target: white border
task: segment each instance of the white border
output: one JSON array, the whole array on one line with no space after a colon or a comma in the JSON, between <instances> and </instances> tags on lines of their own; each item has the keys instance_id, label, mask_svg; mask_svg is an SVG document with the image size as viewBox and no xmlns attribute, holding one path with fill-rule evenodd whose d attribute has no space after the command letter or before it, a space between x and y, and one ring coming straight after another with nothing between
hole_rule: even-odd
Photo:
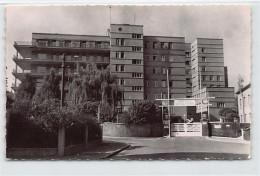
<instances>
[{"instance_id":1,"label":"white border","mask_svg":"<svg viewBox=\"0 0 260 176\"><path fill-rule=\"evenodd\" d=\"M199 175L203 174L212 175L256 175L260 174L259 169L259 133L257 129L259 129L259 112L256 107L260 107L258 101L260 98L259 94L260 86L259 74L260 58L259 41L260 37L259 33L260 17L260 5L259 1L250 0L246 1L242 0L223 0L219 1L201 0L195 3L191 0L179 1L154 0L150 1L139 0L131 1L121 1L117 0L111 1L105 1L61 0L53 2L54 1L36 1L0 0L0 32L1 36L0 49L0 59L1 57L0 68L4 71L0 75L0 85L1 95L5 97L5 73L5 49L5 6L8 5L70 5L74 4L83 5L89 4L91 5L100 4L98 5L121 4L138 5L142 4L155 5L166 5L179 3L184 4L195 4L200 5L204 3L210 4L218 4L227 3L231 4L244 3L251 4L252 8L252 71L253 109L252 140L252 159L244 161L140 161L142 162L134 161L68 161L5 161L5 150L3 145L5 140L5 98L2 97L0 103L1 110L0 125L0 175L80 175L84 174L93 175L142 175L146 174L153 175L181 175L185 174L194 175Z\"/></svg>"}]
</instances>

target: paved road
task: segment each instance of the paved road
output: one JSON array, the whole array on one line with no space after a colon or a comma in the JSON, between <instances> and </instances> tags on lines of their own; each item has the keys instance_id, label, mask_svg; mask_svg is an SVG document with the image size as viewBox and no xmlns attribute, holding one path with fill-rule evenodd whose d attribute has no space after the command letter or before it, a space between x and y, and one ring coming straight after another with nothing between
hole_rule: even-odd
<instances>
[{"instance_id":1,"label":"paved road","mask_svg":"<svg viewBox=\"0 0 260 176\"><path fill-rule=\"evenodd\" d=\"M109 159L118 160L155 160L184 159L196 160L213 159L219 160L222 159L230 159L228 160L237 159L248 159L250 152L250 144L239 143L233 140L227 141L229 140L223 141L209 139L202 137L186 137L164 138L111 138L107 137L103 140L110 141L118 142L128 144L132 145L127 149Z\"/></svg>"}]
</instances>

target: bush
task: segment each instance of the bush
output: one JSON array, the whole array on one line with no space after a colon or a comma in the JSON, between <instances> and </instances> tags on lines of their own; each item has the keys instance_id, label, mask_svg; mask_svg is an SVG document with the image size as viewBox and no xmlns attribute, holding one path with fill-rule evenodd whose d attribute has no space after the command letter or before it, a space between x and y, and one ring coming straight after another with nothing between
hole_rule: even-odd
<instances>
[{"instance_id":1,"label":"bush","mask_svg":"<svg viewBox=\"0 0 260 176\"><path fill-rule=\"evenodd\" d=\"M129 118L130 118L128 122L130 123L141 124L160 123L162 123L161 113L160 109L157 104L153 101L147 100L143 100L145 101L140 101L135 103L130 106L129 111Z\"/></svg>"},{"instance_id":2,"label":"bush","mask_svg":"<svg viewBox=\"0 0 260 176\"><path fill-rule=\"evenodd\" d=\"M6 135L7 148L42 148L46 147L47 148L53 148L57 147L57 136L56 134L47 132L43 130L36 125L31 121L26 118L24 114L14 109L12 109L8 115L9 121L7 129L7 137Z\"/></svg>"}]
</instances>

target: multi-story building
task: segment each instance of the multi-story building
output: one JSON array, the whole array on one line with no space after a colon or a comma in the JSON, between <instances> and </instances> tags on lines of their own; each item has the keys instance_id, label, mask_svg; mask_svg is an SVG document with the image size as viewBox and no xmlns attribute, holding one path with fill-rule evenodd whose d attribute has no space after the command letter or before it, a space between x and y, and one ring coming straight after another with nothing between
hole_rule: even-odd
<instances>
[{"instance_id":1,"label":"multi-story building","mask_svg":"<svg viewBox=\"0 0 260 176\"><path fill-rule=\"evenodd\" d=\"M237 96L239 117L241 123L251 123L251 84L249 84L244 87L236 92Z\"/></svg>"},{"instance_id":2,"label":"multi-story building","mask_svg":"<svg viewBox=\"0 0 260 176\"><path fill-rule=\"evenodd\" d=\"M223 40L213 39L197 39L191 44L185 42L185 37L151 36L143 36L143 25L111 24L109 31L107 36L87 35L50 34L36 33L32 33L32 42L15 42L14 46L17 52L13 59L16 64L16 68L13 73L15 80L14 91L18 85L16 79L20 81L25 73L30 73L37 83L37 87L41 86L44 75L48 74L51 68L55 69L57 75L61 75L61 65L62 57L66 54L66 63L68 67L66 70L66 75L77 73L79 66L83 67L89 62L95 63L100 70L110 65L111 73L116 75L118 79L118 84L121 88L124 94L124 99L123 106L125 111L134 101L148 99L153 100L163 98L168 98L168 86L169 88L169 98L188 98L192 97L196 98L201 95L200 92L206 92L207 95L217 97L211 101L210 114L212 118L218 119L217 114L219 108L233 106L234 102L234 97L233 88L228 88L227 81L227 70L224 66L223 45ZM172 116L185 117L193 116L191 112L196 112L196 107L175 107L171 108ZM201 70L201 88L200 81L199 67Z\"/></svg>"},{"instance_id":3,"label":"multi-story building","mask_svg":"<svg viewBox=\"0 0 260 176\"><path fill-rule=\"evenodd\" d=\"M223 39L213 39L197 38L191 45L191 60L192 82L192 96L195 98L200 98L213 97L215 98L210 98L207 104L211 104L210 105L208 110L207 105L201 106L197 108L197 113L203 113L209 116L210 121L217 121L221 118L218 114L219 110L225 107L234 107L235 105L234 88L227 85L227 70L224 65Z\"/></svg>"}]
</instances>

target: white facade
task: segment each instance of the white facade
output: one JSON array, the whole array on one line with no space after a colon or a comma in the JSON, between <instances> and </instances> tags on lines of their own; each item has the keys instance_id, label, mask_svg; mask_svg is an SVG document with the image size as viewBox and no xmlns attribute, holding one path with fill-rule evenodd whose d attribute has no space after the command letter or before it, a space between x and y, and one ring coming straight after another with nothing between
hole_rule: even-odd
<instances>
[{"instance_id":1,"label":"white facade","mask_svg":"<svg viewBox=\"0 0 260 176\"><path fill-rule=\"evenodd\" d=\"M235 93L237 94L238 106L239 118L241 123L251 123L251 85L249 84L243 88Z\"/></svg>"}]
</instances>

